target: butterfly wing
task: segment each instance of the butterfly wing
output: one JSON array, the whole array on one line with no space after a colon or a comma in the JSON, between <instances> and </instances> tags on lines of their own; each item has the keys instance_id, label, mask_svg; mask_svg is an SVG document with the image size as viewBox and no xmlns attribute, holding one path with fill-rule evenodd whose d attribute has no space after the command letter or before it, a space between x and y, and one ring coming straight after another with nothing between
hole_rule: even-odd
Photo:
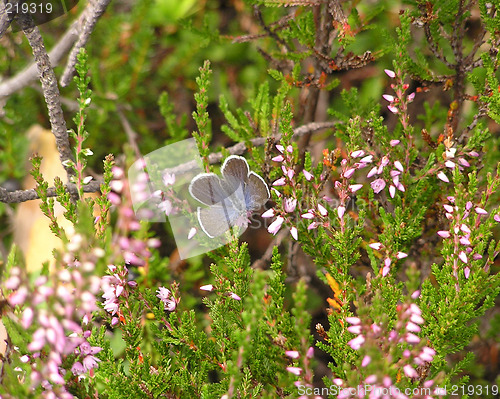
<instances>
[{"instance_id":1,"label":"butterfly wing","mask_svg":"<svg viewBox=\"0 0 500 399\"><path fill-rule=\"evenodd\" d=\"M224 188L230 193L234 193L237 189L248 181L249 169L248 163L245 158L238 156L233 155L226 158L221 168L221 172L223 177L223 184Z\"/></svg>"},{"instance_id":2,"label":"butterfly wing","mask_svg":"<svg viewBox=\"0 0 500 399\"><path fill-rule=\"evenodd\" d=\"M202 173L193 178L189 186L189 192L193 198L206 205L213 205L225 200L228 195L227 191L223 187L220 178L213 173Z\"/></svg>"},{"instance_id":3,"label":"butterfly wing","mask_svg":"<svg viewBox=\"0 0 500 399\"><path fill-rule=\"evenodd\" d=\"M249 173L248 181L245 188L245 200L248 211L253 211L257 210L263 206L267 202L270 197L269 189L262 177L253 172Z\"/></svg>"},{"instance_id":4,"label":"butterfly wing","mask_svg":"<svg viewBox=\"0 0 500 399\"><path fill-rule=\"evenodd\" d=\"M204 208L199 207L197 213L199 223L203 231L211 238L219 236L223 234L236 224L237 221L240 217L240 213L237 209L233 207L230 201L223 201L223 202Z\"/></svg>"}]
</instances>

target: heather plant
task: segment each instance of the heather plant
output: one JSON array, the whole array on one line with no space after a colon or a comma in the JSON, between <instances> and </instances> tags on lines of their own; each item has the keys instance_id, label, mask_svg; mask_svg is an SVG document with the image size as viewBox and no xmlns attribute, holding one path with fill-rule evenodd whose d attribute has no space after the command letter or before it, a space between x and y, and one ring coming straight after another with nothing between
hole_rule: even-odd
<instances>
[{"instance_id":1,"label":"heather plant","mask_svg":"<svg viewBox=\"0 0 500 399\"><path fill-rule=\"evenodd\" d=\"M108 65L97 68L99 56L88 36L110 1L99 0L83 9L78 40L61 77L63 87L74 70L73 122L68 130L61 106L61 96L39 32L24 14L15 17L34 52L52 129L67 176L50 187L40 170L41 157L32 157L32 173L37 185L36 190L10 191L0 187L0 199L7 204L40 198L41 208L63 245L35 276L24 272L22 255L14 244L4 259L1 281L2 322L8 334L2 360L0 395L6 398L373 398L498 397L498 364L485 364L474 345L498 347L500 339L498 253L500 167L498 153L500 112L498 3L448 1L393 3L250 0L235 3L235 25L223 26L225 9L184 1L170 17L167 30L185 40L176 51L189 49L201 36L210 50L245 44L259 60L237 95L223 86L235 76L216 61L200 63L188 115L178 110L186 106L170 87L154 98L162 118L161 140L153 140L149 125L140 123L140 112L129 121L124 111L149 107L152 99L139 103L145 87L136 88L141 76L135 64L124 66L122 77ZM175 231L166 223L154 223L146 208L137 211L137 199L155 204L165 220L183 212L189 222L187 242L208 242L196 205L171 191L182 175L146 162L146 152L190 138L194 138L204 173L221 175L218 165L231 155L244 156L250 168L267 182L271 197L262 211L245 214L247 231L241 236L227 232L227 244L197 257L181 260ZM115 110L128 140L123 152L119 147L98 166L92 156L103 151L91 137L101 135L104 143L117 125L107 126L102 116ZM147 25L134 39L149 45L148 37L160 24L158 14L142 13L147 5L140 1L130 15ZM17 98L0 84L6 114L16 115ZM161 173L162 188L153 190L151 176ZM133 61L146 63L144 53L134 48ZM115 84L117 105L111 106L109 89ZM65 225L57 218L56 203L64 209ZM221 18L221 32L214 33L215 15ZM132 180L128 168L139 168L139 178ZM180 171L192 161L180 155ZM11 128L4 127L3 141L12 136ZM130 90L138 96L121 105ZM119 54L113 53L108 61L113 67ZM106 29L120 24L112 16ZM159 10L173 8L158 0ZM192 18L179 23L174 15ZM14 155L2 155L11 165ZM128 18L116 10L118 20Z\"/></svg>"}]
</instances>

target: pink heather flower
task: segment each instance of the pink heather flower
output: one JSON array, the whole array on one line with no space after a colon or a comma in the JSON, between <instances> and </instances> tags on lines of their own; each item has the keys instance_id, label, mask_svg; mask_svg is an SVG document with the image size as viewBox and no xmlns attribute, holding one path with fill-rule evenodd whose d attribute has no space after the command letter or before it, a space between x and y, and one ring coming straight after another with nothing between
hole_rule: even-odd
<instances>
[{"instance_id":1,"label":"pink heather flower","mask_svg":"<svg viewBox=\"0 0 500 399\"><path fill-rule=\"evenodd\" d=\"M307 229L310 230L317 228L320 224L317 222L312 222L308 227Z\"/></svg>"},{"instance_id":2,"label":"pink heather flower","mask_svg":"<svg viewBox=\"0 0 500 399\"><path fill-rule=\"evenodd\" d=\"M270 208L261 215L262 218L267 218L274 217L275 213L274 209L272 208Z\"/></svg>"},{"instance_id":3,"label":"pink heather flower","mask_svg":"<svg viewBox=\"0 0 500 399\"><path fill-rule=\"evenodd\" d=\"M422 324L424 323L424 319L419 315L417 314L413 314L410 316L410 320L414 323L418 324Z\"/></svg>"},{"instance_id":4,"label":"pink heather flower","mask_svg":"<svg viewBox=\"0 0 500 399\"><path fill-rule=\"evenodd\" d=\"M278 179L271 185L276 186L284 186L286 183L285 177L282 177Z\"/></svg>"},{"instance_id":5,"label":"pink heather flower","mask_svg":"<svg viewBox=\"0 0 500 399\"><path fill-rule=\"evenodd\" d=\"M476 260L482 259L482 255L477 253L473 255L473 259Z\"/></svg>"},{"instance_id":6,"label":"pink heather flower","mask_svg":"<svg viewBox=\"0 0 500 399\"><path fill-rule=\"evenodd\" d=\"M352 325L354 326L350 326L346 329L350 332L357 335L361 333L361 325Z\"/></svg>"},{"instance_id":7,"label":"pink heather flower","mask_svg":"<svg viewBox=\"0 0 500 399\"><path fill-rule=\"evenodd\" d=\"M469 234L471 233L471 231L467 225L465 224L461 224L460 228L464 233Z\"/></svg>"},{"instance_id":8,"label":"pink heather flower","mask_svg":"<svg viewBox=\"0 0 500 399\"><path fill-rule=\"evenodd\" d=\"M470 163L466 160L463 158L459 158L458 161L462 166L466 167L470 167Z\"/></svg>"},{"instance_id":9,"label":"pink heather flower","mask_svg":"<svg viewBox=\"0 0 500 399\"><path fill-rule=\"evenodd\" d=\"M358 336L348 342L348 345L354 350L359 350L365 341L365 339L363 335L358 335Z\"/></svg>"},{"instance_id":10,"label":"pink heather flower","mask_svg":"<svg viewBox=\"0 0 500 399\"><path fill-rule=\"evenodd\" d=\"M402 172L404 172L404 169L400 161L396 161L395 160L394 165L396 168L397 169Z\"/></svg>"},{"instance_id":11,"label":"pink heather flower","mask_svg":"<svg viewBox=\"0 0 500 399\"><path fill-rule=\"evenodd\" d=\"M461 251L458 256L459 258L462 262L467 264L468 260L467 261L467 257L464 251Z\"/></svg>"},{"instance_id":12,"label":"pink heather flower","mask_svg":"<svg viewBox=\"0 0 500 399\"><path fill-rule=\"evenodd\" d=\"M273 191L275 195L279 198L281 197L281 193L276 189L273 186L271 189L272 193Z\"/></svg>"},{"instance_id":13,"label":"pink heather flower","mask_svg":"<svg viewBox=\"0 0 500 399\"><path fill-rule=\"evenodd\" d=\"M349 186L349 190L352 194L353 193L359 190L363 187L363 184L353 184L355 185L351 185Z\"/></svg>"},{"instance_id":14,"label":"pink heather flower","mask_svg":"<svg viewBox=\"0 0 500 399\"><path fill-rule=\"evenodd\" d=\"M351 153L351 157L355 158L362 157L365 155L365 151L361 150L356 150Z\"/></svg>"},{"instance_id":15,"label":"pink heather flower","mask_svg":"<svg viewBox=\"0 0 500 399\"><path fill-rule=\"evenodd\" d=\"M482 208L478 207L476 207L475 210L477 214L483 215L487 215L488 213L487 211Z\"/></svg>"},{"instance_id":16,"label":"pink heather flower","mask_svg":"<svg viewBox=\"0 0 500 399\"><path fill-rule=\"evenodd\" d=\"M445 162L445 166L448 168L453 169L457 166L456 165L453 161L449 160L448 160Z\"/></svg>"},{"instance_id":17,"label":"pink heather flower","mask_svg":"<svg viewBox=\"0 0 500 399\"><path fill-rule=\"evenodd\" d=\"M306 353L306 358L312 359L311 358L313 357L314 353L314 347L310 346L312 347L309 347Z\"/></svg>"},{"instance_id":18,"label":"pink heather flower","mask_svg":"<svg viewBox=\"0 0 500 399\"><path fill-rule=\"evenodd\" d=\"M364 164L368 164L372 162L373 162L373 155L369 155L365 157L360 160L360 162Z\"/></svg>"},{"instance_id":19,"label":"pink heather flower","mask_svg":"<svg viewBox=\"0 0 500 399\"><path fill-rule=\"evenodd\" d=\"M274 157L270 160L277 162L282 162L284 159L283 155L279 155Z\"/></svg>"},{"instance_id":20,"label":"pink heather flower","mask_svg":"<svg viewBox=\"0 0 500 399\"><path fill-rule=\"evenodd\" d=\"M413 93L409 94L407 98L408 102L412 102L414 100L415 96L415 92L411 92Z\"/></svg>"},{"instance_id":21,"label":"pink heather flower","mask_svg":"<svg viewBox=\"0 0 500 399\"><path fill-rule=\"evenodd\" d=\"M284 210L288 213L290 213L294 211L296 207L297 201L297 199L293 198L285 198L284 203Z\"/></svg>"},{"instance_id":22,"label":"pink heather flower","mask_svg":"<svg viewBox=\"0 0 500 399\"><path fill-rule=\"evenodd\" d=\"M124 172L122 168L115 166L113 166L111 172L112 170L113 177L116 179L121 179L123 176L124 178Z\"/></svg>"},{"instance_id":23,"label":"pink heather flower","mask_svg":"<svg viewBox=\"0 0 500 399\"><path fill-rule=\"evenodd\" d=\"M285 352L285 355L291 358L296 359L300 357L298 356L300 356L298 351L292 350L290 350Z\"/></svg>"},{"instance_id":24,"label":"pink heather flower","mask_svg":"<svg viewBox=\"0 0 500 399\"><path fill-rule=\"evenodd\" d=\"M370 246L371 248L376 250L380 250L383 246L381 243L377 242L375 243L373 243L369 244L369 248Z\"/></svg>"},{"instance_id":25,"label":"pink heather flower","mask_svg":"<svg viewBox=\"0 0 500 399\"><path fill-rule=\"evenodd\" d=\"M343 173L343 177L347 179L349 179L354 174L355 170L355 168L350 168L352 169L349 169Z\"/></svg>"},{"instance_id":26,"label":"pink heather flower","mask_svg":"<svg viewBox=\"0 0 500 399\"><path fill-rule=\"evenodd\" d=\"M469 211L472 207L473 205L471 201L468 201L466 204L466 210Z\"/></svg>"},{"instance_id":27,"label":"pink heather flower","mask_svg":"<svg viewBox=\"0 0 500 399\"><path fill-rule=\"evenodd\" d=\"M464 245L465 246L470 246L471 244L471 243L467 237L463 236L459 239L460 244Z\"/></svg>"},{"instance_id":28,"label":"pink heather flower","mask_svg":"<svg viewBox=\"0 0 500 399\"><path fill-rule=\"evenodd\" d=\"M118 193L121 193L123 189L124 185L124 182L121 180L112 180L110 183L110 188L114 191Z\"/></svg>"},{"instance_id":29,"label":"pink heather flower","mask_svg":"<svg viewBox=\"0 0 500 399\"><path fill-rule=\"evenodd\" d=\"M230 292L229 295L232 299L240 301L241 299L238 295L232 292Z\"/></svg>"},{"instance_id":30,"label":"pink heather flower","mask_svg":"<svg viewBox=\"0 0 500 399\"><path fill-rule=\"evenodd\" d=\"M390 143L391 146L393 147L399 144L400 142L400 140L391 140Z\"/></svg>"},{"instance_id":31,"label":"pink heather flower","mask_svg":"<svg viewBox=\"0 0 500 399\"><path fill-rule=\"evenodd\" d=\"M346 209L345 206L339 206L337 209L337 211L339 219L342 219L344 215Z\"/></svg>"},{"instance_id":32,"label":"pink heather flower","mask_svg":"<svg viewBox=\"0 0 500 399\"><path fill-rule=\"evenodd\" d=\"M339 378L335 378L334 380L333 378L333 383L338 386L342 386L343 384L343 380Z\"/></svg>"},{"instance_id":33,"label":"pink heather flower","mask_svg":"<svg viewBox=\"0 0 500 399\"><path fill-rule=\"evenodd\" d=\"M395 197L396 188L392 185L390 185L389 190L390 197L393 198Z\"/></svg>"},{"instance_id":34,"label":"pink heather flower","mask_svg":"<svg viewBox=\"0 0 500 399\"><path fill-rule=\"evenodd\" d=\"M390 105L386 107L394 114L397 114L399 112L398 108L392 105Z\"/></svg>"},{"instance_id":35,"label":"pink heather flower","mask_svg":"<svg viewBox=\"0 0 500 399\"><path fill-rule=\"evenodd\" d=\"M449 238L451 235L449 231L438 231L437 233L440 237L445 238Z\"/></svg>"},{"instance_id":36,"label":"pink heather flower","mask_svg":"<svg viewBox=\"0 0 500 399\"><path fill-rule=\"evenodd\" d=\"M410 307L409 309L410 313L414 314L421 315L422 311L420 309L416 304L412 303L411 305L410 303ZM419 322L418 324L420 324Z\"/></svg>"},{"instance_id":37,"label":"pink heather flower","mask_svg":"<svg viewBox=\"0 0 500 399\"><path fill-rule=\"evenodd\" d=\"M200 290L202 290L211 292L214 288L215 287L211 284L207 285L204 285L199 287Z\"/></svg>"},{"instance_id":38,"label":"pink heather flower","mask_svg":"<svg viewBox=\"0 0 500 399\"><path fill-rule=\"evenodd\" d=\"M328 213L328 212L325 207L324 207L320 204L318 204L318 209L319 211L322 216L326 216Z\"/></svg>"},{"instance_id":39,"label":"pink heather flower","mask_svg":"<svg viewBox=\"0 0 500 399\"><path fill-rule=\"evenodd\" d=\"M500 222L500 214L496 214L495 216L494 214L494 220L498 222Z\"/></svg>"},{"instance_id":40,"label":"pink heather flower","mask_svg":"<svg viewBox=\"0 0 500 399\"><path fill-rule=\"evenodd\" d=\"M268 228L268 232L274 235L279 231L284 221L284 219L282 216L278 216L271 224Z\"/></svg>"},{"instance_id":41,"label":"pink heather flower","mask_svg":"<svg viewBox=\"0 0 500 399\"><path fill-rule=\"evenodd\" d=\"M466 279L468 279L470 274L470 269L468 266L464 268L464 275Z\"/></svg>"},{"instance_id":42,"label":"pink heather flower","mask_svg":"<svg viewBox=\"0 0 500 399\"><path fill-rule=\"evenodd\" d=\"M417 344L420 342L420 338L414 334L409 332L410 333L406 333L405 337L405 341L411 344Z\"/></svg>"},{"instance_id":43,"label":"pink heather flower","mask_svg":"<svg viewBox=\"0 0 500 399\"><path fill-rule=\"evenodd\" d=\"M373 323L370 327L374 334L379 334L382 330L380 326L379 326L375 323Z\"/></svg>"},{"instance_id":44,"label":"pink heather flower","mask_svg":"<svg viewBox=\"0 0 500 399\"><path fill-rule=\"evenodd\" d=\"M21 324L22 325L24 329L28 329L29 326L31 326L34 314L33 309L29 307L27 307L24 311L22 315Z\"/></svg>"},{"instance_id":45,"label":"pink heather flower","mask_svg":"<svg viewBox=\"0 0 500 399\"><path fill-rule=\"evenodd\" d=\"M455 201L455 197L453 196L448 196L447 199L452 203L456 202Z\"/></svg>"},{"instance_id":46,"label":"pink heather flower","mask_svg":"<svg viewBox=\"0 0 500 399\"><path fill-rule=\"evenodd\" d=\"M171 312L175 310L177 304L175 300L172 295L171 291L164 287L159 287L157 291L155 292L159 293L156 295L161 301L164 305L164 310Z\"/></svg>"},{"instance_id":47,"label":"pink heather flower","mask_svg":"<svg viewBox=\"0 0 500 399\"><path fill-rule=\"evenodd\" d=\"M380 193L385 187L386 186L386 182L382 179L380 178L371 182L371 184L370 184L372 188L376 194Z\"/></svg>"},{"instance_id":48,"label":"pink heather flower","mask_svg":"<svg viewBox=\"0 0 500 399\"><path fill-rule=\"evenodd\" d=\"M383 98L389 102L393 102L395 100L394 96L387 94L382 95Z\"/></svg>"},{"instance_id":49,"label":"pink heather flower","mask_svg":"<svg viewBox=\"0 0 500 399\"><path fill-rule=\"evenodd\" d=\"M350 316L351 317L346 317L346 322L347 322L353 325L358 325L362 322L361 321L358 317L354 317Z\"/></svg>"},{"instance_id":50,"label":"pink heather flower","mask_svg":"<svg viewBox=\"0 0 500 399\"><path fill-rule=\"evenodd\" d=\"M418 374L412 366L407 364L403 368L405 375L410 378L418 378Z\"/></svg>"},{"instance_id":51,"label":"pink heather flower","mask_svg":"<svg viewBox=\"0 0 500 399\"><path fill-rule=\"evenodd\" d=\"M298 240L298 231L296 227L294 226L290 229L290 233L295 240Z\"/></svg>"},{"instance_id":52,"label":"pink heather flower","mask_svg":"<svg viewBox=\"0 0 500 399\"><path fill-rule=\"evenodd\" d=\"M305 170L302 171L307 181L310 181L313 177L313 175L309 172Z\"/></svg>"},{"instance_id":53,"label":"pink heather flower","mask_svg":"<svg viewBox=\"0 0 500 399\"><path fill-rule=\"evenodd\" d=\"M412 322L408 322L406 326L406 330L408 331L415 332L420 332L421 330L420 326Z\"/></svg>"},{"instance_id":54,"label":"pink heather flower","mask_svg":"<svg viewBox=\"0 0 500 399\"><path fill-rule=\"evenodd\" d=\"M479 153L475 151L472 151L468 153L469 156L474 157L478 157L479 155Z\"/></svg>"},{"instance_id":55,"label":"pink heather flower","mask_svg":"<svg viewBox=\"0 0 500 399\"><path fill-rule=\"evenodd\" d=\"M388 69L384 69L384 71L390 78L394 78L396 76L394 71Z\"/></svg>"},{"instance_id":56,"label":"pink heather flower","mask_svg":"<svg viewBox=\"0 0 500 399\"><path fill-rule=\"evenodd\" d=\"M361 365L362 367L366 367L371 361L371 357L367 355L363 358Z\"/></svg>"},{"instance_id":57,"label":"pink heather flower","mask_svg":"<svg viewBox=\"0 0 500 399\"><path fill-rule=\"evenodd\" d=\"M287 371L297 376L298 376L302 373L302 369L298 367L296 367L290 366L286 368Z\"/></svg>"},{"instance_id":58,"label":"pink heather flower","mask_svg":"<svg viewBox=\"0 0 500 399\"><path fill-rule=\"evenodd\" d=\"M438 178L444 182L448 183L450 182L448 178L444 173L445 172L440 171L437 175Z\"/></svg>"},{"instance_id":59,"label":"pink heather flower","mask_svg":"<svg viewBox=\"0 0 500 399\"><path fill-rule=\"evenodd\" d=\"M446 204L442 206L444 207L444 208L447 212L452 213L453 213L454 209L452 206Z\"/></svg>"},{"instance_id":60,"label":"pink heather flower","mask_svg":"<svg viewBox=\"0 0 500 399\"><path fill-rule=\"evenodd\" d=\"M367 384L372 385L377 381L377 376L373 374L369 376L365 379L365 383Z\"/></svg>"},{"instance_id":61,"label":"pink heather flower","mask_svg":"<svg viewBox=\"0 0 500 399\"><path fill-rule=\"evenodd\" d=\"M311 210L308 211L308 212L301 215L302 218L307 219L313 219L315 217Z\"/></svg>"},{"instance_id":62,"label":"pink heather flower","mask_svg":"<svg viewBox=\"0 0 500 399\"><path fill-rule=\"evenodd\" d=\"M417 299L420 295L420 290L416 290L413 294L412 292L411 298L413 299Z\"/></svg>"},{"instance_id":63,"label":"pink heather flower","mask_svg":"<svg viewBox=\"0 0 500 399\"><path fill-rule=\"evenodd\" d=\"M286 150L290 153L294 152L293 151L293 149L292 145L288 145L286 148Z\"/></svg>"},{"instance_id":64,"label":"pink heather flower","mask_svg":"<svg viewBox=\"0 0 500 399\"><path fill-rule=\"evenodd\" d=\"M378 170L378 167L373 167L369 172L367 175L367 178L369 178L377 174Z\"/></svg>"},{"instance_id":65,"label":"pink heather flower","mask_svg":"<svg viewBox=\"0 0 500 399\"><path fill-rule=\"evenodd\" d=\"M408 256L406 253L402 252L398 252L396 255L397 259L402 259Z\"/></svg>"},{"instance_id":66,"label":"pink heather flower","mask_svg":"<svg viewBox=\"0 0 500 399\"><path fill-rule=\"evenodd\" d=\"M385 268L386 267L390 267L390 266L392 262L390 258L386 258L384 261Z\"/></svg>"},{"instance_id":67,"label":"pink heather flower","mask_svg":"<svg viewBox=\"0 0 500 399\"><path fill-rule=\"evenodd\" d=\"M390 270L390 267L388 266L384 266L382 270L382 276L385 277L389 274Z\"/></svg>"},{"instance_id":68,"label":"pink heather flower","mask_svg":"<svg viewBox=\"0 0 500 399\"><path fill-rule=\"evenodd\" d=\"M276 148L277 148L279 152L283 153L284 152L284 148L283 146L278 144L277 146L276 144Z\"/></svg>"},{"instance_id":69,"label":"pink heather flower","mask_svg":"<svg viewBox=\"0 0 500 399\"><path fill-rule=\"evenodd\" d=\"M165 173L163 176L163 182L165 186L169 186L174 184L175 182L175 174L171 173Z\"/></svg>"}]
</instances>

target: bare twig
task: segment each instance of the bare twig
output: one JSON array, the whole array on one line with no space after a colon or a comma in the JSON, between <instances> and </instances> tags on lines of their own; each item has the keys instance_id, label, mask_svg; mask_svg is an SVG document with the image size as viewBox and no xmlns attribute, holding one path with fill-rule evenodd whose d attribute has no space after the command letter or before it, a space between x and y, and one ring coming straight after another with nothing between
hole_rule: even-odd
<instances>
[{"instance_id":1,"label":"bare twig","mask_svg":"<svg viewBox=\"0 0 500 399\"><path fill-rule=\"evenodd\" d=\"M99 18L105 11L111 0L95 0L90 7L85 10L85 21L80 32L78 40L75 44L68 58L68 61L60 81L61 86L64 87L69 84L77 61L77 56L81 48L85 46Z\"/></svg>"},{"instance_id":2,"label":"bare twig","mask_svg":"<svg viewBox=\"0 0 500 399\"><path fill-rule=\"evenodd\" d=\"M40 198L34 189L26 190L20 190L9 192L0 186L0 203L17 203L32 200ZM309 133L318 131L334 127L336 122L330 121L328 122L319 122L311 123L299 127L294 130L293 138L297 138ZM169 170L170 173L183 173L194 169L198 166L194 160L178 166ZM251 142L252 146L261 146L266 144L270 140L276 143L281 138L281 134L275 137L262 137L254 138ZM240 155L247 151L247 147L245 143L241 142L226 149L232 155ZM95 180L84 186L84 192L100 192L100 185L103 182ZM208 158L210 164L214 164L220 162L223 157L222 151L215 153L211 153ZM72 194L76 194L77 190L76 185L69 183L64 187ZM56 196L55 188L52 187L47 190L47 196L52 197Z\"/></svg>"},{"instance_id":3,"label":"bare twig","mask_svg":"<svg viewBox=\"0 0 500 399\"><path fill-rule=\"evenodd\" d=\"M20 190L10 192L0 186L0 202L5 203L17 203L24 202L32 200L39 199L39 197L35 190L36 189ZM92 181L83 187L83 192L100 192L100 185L103 183L100 181ZM64 186L68 192L74 195L78 195L78 189L76 185L72 183L69 183ZM56 197L56 190L53 186L47 189L47 197Z\"/></svg>"},{"instance_id":4,"label":"bare twig","mask_svg":"<svg viewBox=\"0 0 500 399\"><path fill-rule=\"evenodd\" d=\"M0 83L0 98L7 97L34 82L38 77L38 72L35 63L33 63L13 77ZM62 37L52 49L49 54L49 57L51 65L57 65L76 40L78 36L78 32L80 23L80 19L75 21Z\"/></svg>"},{"instance_id":5,"label":"bare twig","mask_svg":"<svg viewBox=\"0 0 500 399\"><path fill-rule=\"evenodd\" d=\"M14 14L9 12L8 14L6 11L6 5L5 0L0 0L0 37L3 35L10 25L13 19L14 15ZM14 7L10 8L13 9L17 9Z\"/></svg>"},{"instance_id":6,"label":"bare twig","mask_svg":"<svg viewBox=\"0 0 500 399\"><path fill-rule=\"evenodd\" d=\"M330 121L328 122L314 122L299 127L295 129L292 138L298 138L317 131L334 127L337 122ZM196 160L194 160L180 165L174 168L169 169L168 172L176 174L183 173L196 169L198 166ZM256 147L265 145L269 139L277 143L281 138L281 134L276 136L268 137L258 137L250 140L251 146ZM241 155L247 151L247 146L245 142L240 142L226 149L230 155ZM207 157L210 164L220 163L224 156L222 152L215 152L217 153L212 153Z\"/></svg>"},{"instance_id":7,"label":"bare twig","mask_svg":"<svg viewBox=\"0 0 500 399\"><path fill-rule=\"evenodd\" d=\"M56 144L59 154L60 159L67 173L68 178L74 174L73 169L69 166L65 165L64 161L73 159L68 136L66 124L61 106L59 90L56 77L50 63L49 57L47 53L38 27L34 25L33 21L30 15L26 14L18 14L16 19L25 34L32 49L35 61L39 72L39 76L48 110L51 129L56 139Z\"/></svg>"}]
</instances>

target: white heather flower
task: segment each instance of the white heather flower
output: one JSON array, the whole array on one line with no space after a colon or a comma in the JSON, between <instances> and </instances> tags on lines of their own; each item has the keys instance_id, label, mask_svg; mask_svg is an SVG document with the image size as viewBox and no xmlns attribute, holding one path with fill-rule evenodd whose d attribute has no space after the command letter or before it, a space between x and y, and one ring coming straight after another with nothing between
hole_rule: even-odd
<instances>
[{"instance_id":1,"label":"white heather flower","mask_svg":"<svg viewBox=\"0 0 500 399\"><path fill-rule=\"evenodd\" d=\"M268 228L268 232L274 235L279 231L284 221L284 219L282 216L278 216L275 221L274 220Z\"/></svg>"},{"instance_id":2,"label":"white heather flower","mask_svg":"<svg viewBox=\"0 0 500 399\"><path fill-rule=\"evenodd\" d=\"M290 229L290 233L295 240L298 240L298 231L296 227L294 226Z\"/></svg>"},{"instance_id":3,"label":"white heather flower","mask_svg":"<svg viewBox=\"0 0 500 399\"><path fill-rule=\"evenodd\" d=\"M444 172L440 171L437 175L438 178L443 181L447 183L449 183L450 182L448 178Z\"/></svg>"}]
</instances>

